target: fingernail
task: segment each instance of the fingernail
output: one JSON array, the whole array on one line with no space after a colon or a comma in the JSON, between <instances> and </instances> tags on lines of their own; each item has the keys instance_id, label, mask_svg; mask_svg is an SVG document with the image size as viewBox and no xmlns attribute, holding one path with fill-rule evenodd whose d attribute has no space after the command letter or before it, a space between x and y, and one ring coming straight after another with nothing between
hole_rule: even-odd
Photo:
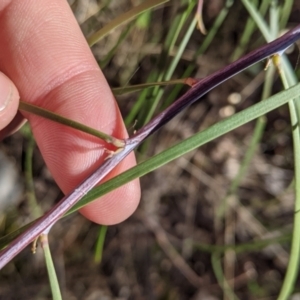
<instances>
[{"instance_id":1,"label":"fingernail","mask_svg":"<svg viewBox=\"0 0 300 300\"><path fill-rule=\"evenodd\" d=\"M7 76L0 72L0 111L3 111L7 106L11 100L12 99L13 87L11 82L8 78Z\"/></svg>"}]
</instances>

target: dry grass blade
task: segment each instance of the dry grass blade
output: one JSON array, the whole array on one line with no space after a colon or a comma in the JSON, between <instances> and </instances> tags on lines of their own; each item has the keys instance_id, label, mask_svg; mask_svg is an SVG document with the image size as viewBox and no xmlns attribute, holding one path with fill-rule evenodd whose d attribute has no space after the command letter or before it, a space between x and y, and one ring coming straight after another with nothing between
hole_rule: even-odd
<instances>
[{"instance_id":1,"label":"dry grass blade","mask_svg":"<svg viewBox=\"0 0 300 300\"><path fill-rule=\"evenodd\" d=\"M123 24L135 18L140 14L150 9L169 1L170 0L148 0L127 12L119 16L110 22L105 26L101 29L88 38L87 39L88 45L92 46L102 39L107 35L114 29Z\"/></svg>"}]
</instances>

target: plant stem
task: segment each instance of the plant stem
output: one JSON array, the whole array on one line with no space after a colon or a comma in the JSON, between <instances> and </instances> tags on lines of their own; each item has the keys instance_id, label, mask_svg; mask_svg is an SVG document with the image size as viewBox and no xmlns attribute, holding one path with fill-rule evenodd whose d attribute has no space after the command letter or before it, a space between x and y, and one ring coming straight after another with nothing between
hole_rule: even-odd
<instances>
[{"instance_id":1,"label":"plant stem","mask_svg":"<svg viewBox=\"0 0 300 300\"><path fill-rule=\"evenodd\" d=\"M90 134L99 138L107 142L112 144L118 148L122 148L125 144L123 140L118 139L112 136L106 134L95 129L82 124L59 115L43 108L22 101L21 100L19 104L19 108L21 111L25 111L48 119L64 125L81 131Z\"/></svg>"},{"instance_id":2,"label":"plant stem","mask_svg":"<svg viewBox=\"0 0 300 300\"><path fill-rule=\"evenodd\" d=\"M50 283L51 290L52 292L53 300L62 300L62 298L58 281L50 250L48 240L48 235L43 233L40 237L40 239L41 245L44 252L44 254L47 270Z\"/></svg>"}]
</instances>

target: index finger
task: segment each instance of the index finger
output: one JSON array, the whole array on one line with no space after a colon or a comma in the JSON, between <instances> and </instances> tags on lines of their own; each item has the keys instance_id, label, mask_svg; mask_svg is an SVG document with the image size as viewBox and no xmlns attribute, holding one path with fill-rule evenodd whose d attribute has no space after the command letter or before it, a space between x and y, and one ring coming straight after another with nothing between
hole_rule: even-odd
<instances>
[{"instance_id":1,"label":"index finger","mask_svg":"<svg viewBox=\"0 0 300 300\"><path fill-rule=\"evenodd\" d=\"M1 1L0 8L0 69L12 79L17 86L22 100L35 104L119 138L127 138L127 133L118 108L110 89L92 54L66 1L62 0L41 1L27 0ZM34 115L25 114L31 125L35 138L47 165L53 176L64 193L69 192L101 164L105 156L105 144L97 139L88 135ZM139 181L134 181L120 188L80 210L84 215L93 221L104 224L111 224L119 222L127 218L135 209L140 198ZM109 174L107 178L114 176L135 164L135 155L131 155Z\"/></svg>"}]
</instances>

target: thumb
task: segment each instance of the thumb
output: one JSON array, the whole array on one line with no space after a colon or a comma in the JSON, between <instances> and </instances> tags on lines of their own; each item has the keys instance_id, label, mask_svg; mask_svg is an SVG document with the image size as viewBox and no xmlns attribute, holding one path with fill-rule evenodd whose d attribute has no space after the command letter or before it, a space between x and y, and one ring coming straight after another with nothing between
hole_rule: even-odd
<instances>
[{"instance_id":1,"label":"thumb","mask_svg":"<svg viewBox=\"0 0 300 300\"><path fill-rule=\"evenodd\" d=\"M1 72L0 73L0 130L1 130L7 126L13 119L17 113L19 102L19 94L17 89L13 82L5 75Z\"/></svg>"}]
</instances>

